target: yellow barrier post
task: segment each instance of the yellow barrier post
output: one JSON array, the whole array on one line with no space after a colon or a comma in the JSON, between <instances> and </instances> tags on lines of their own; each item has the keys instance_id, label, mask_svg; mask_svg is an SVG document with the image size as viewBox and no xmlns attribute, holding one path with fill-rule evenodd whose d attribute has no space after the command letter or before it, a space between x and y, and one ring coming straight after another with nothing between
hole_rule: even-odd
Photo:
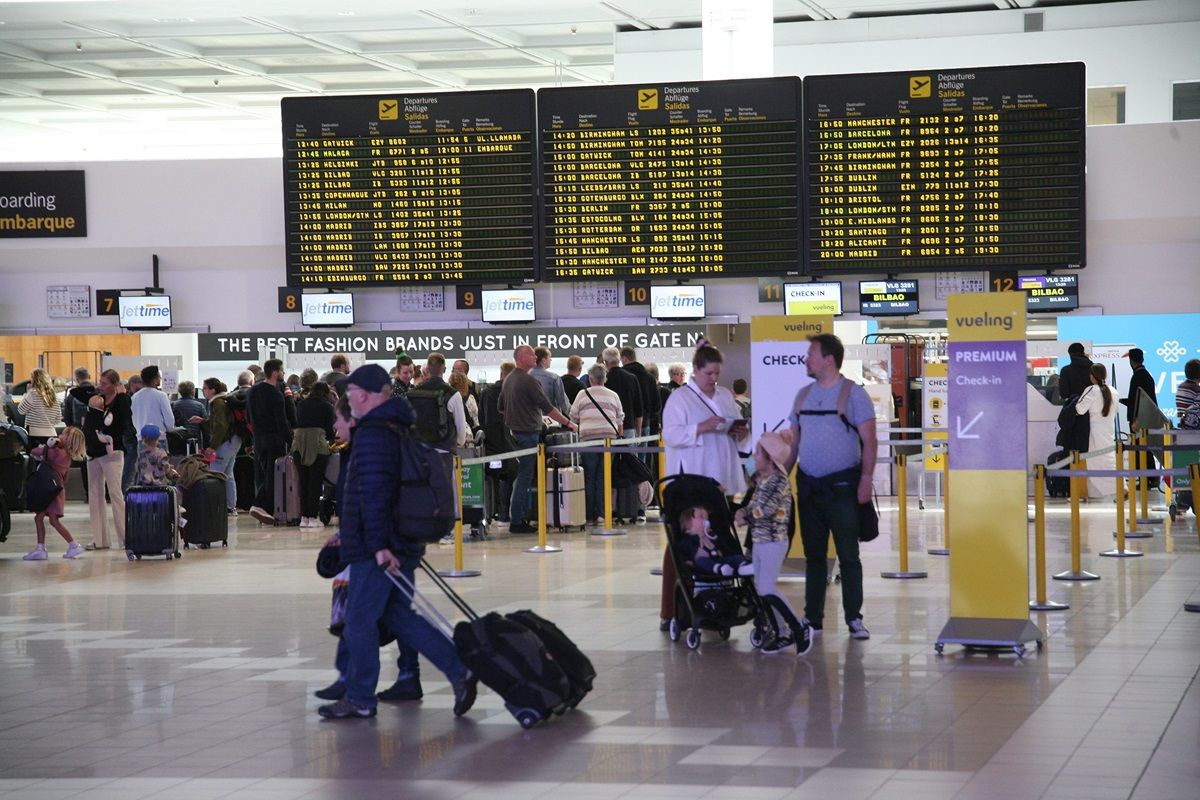
<instances>
[{"instance_id":1,"label":"yellow barrier post","mask_svg":"<svg viewBox=\"0 0 1200 800\"><path fill-rule=\"evenodd\" d=\"M1128 516L1126 539L1151 538L1153 534L1149 531L1138 530L1139 520L1136 512L1139 493L1139 482L1144 482L1145 479L1131 475L1128 480L1128 490L1127 494L1128 508ZM1140 454L1134 450L1127 451L1128 471L1133 472L1137 471ZM1122 468L1119 462L1117 468Z\"/></svg>"},{"instance_id":2,"label":"yellow barrier post","mask_svg":"<svg viewBox=\"0 0 1200 800\"><path fill-rule=\"evenodd\" d=\"M1140 503L1141 515L1136 521L1141 525L1154 525L1163 523L1163 516L1151 517L1149 511L1149 477L1140 477ZM1150 456L1148 450L1139 451L1140 470L1151 469L1150 462ZM1149 445L1149 435L1144 430L1139 437L1139 443L1144 447Z\"/></svg>"},{"instance_id":3,"label":"yellow barrier post","mask_svg":"<svg viewBox=\"0 0 1200 800\"><path fill-rule=\"evenodd\" d=\"M1168 511L1173 505L1173 488L1174 478L1168 478L1164 476L1163 480L1165 488L1164 499L1165 506ZM1171 450L1164 448L1163 453L1163 468L1169 471L1172 467L1173 459ZM1164 444L1168 447L1174 443L1174 434L1164 434Z\"/></svg>"},{"instance_id":4,"label":"yellow barrier post","mask_svg":"<svg viewBox=\"0 0 1200 800\"><path fill-rule=\"evenodd\" d=\"M451 578L470 577L476 577L481 575L481 570L467 570L464 565L463 528L462 520L463 516L463 467L461 455L455 455L453 459L456 479L456 494L458 510L454 531L454 568L450 570L439 570L438 574L443 577Z\"/></svg>"},{"instance_id":5,"label":"yellow barrier post","mask_svg":"<svg viewBox=\"0 0 1200 800\"><path fill-rule=\"evenodd\" d=\"M1195 519L1195 527L1198 538L1200 538L1200 514L1197 515L1195 505L1196 493L1200 488L1200 464L1191 464L1189 467L1189 472L1191 483L1191 490L1193 501L1193 512ZM1200 602L1185 602L1184 607L1185 611L1196 613L1200 613Z\"/></svg>"},{"instance_id":6,"label":"yellow barrier post","mask_svg":"<svg viewBox=\"0 0 1200 800\"><path fill-rule=\"evenodd\" d=\"M1070 479L1071 525L1071 556L1072 560L1071 569L1054 575L1054 580L1075 581L1084 581L1099 580L1100 576L1082 569L1081 560L1080 483L1082 479L1072 475ZM1086 469L1086 464L1079 459L1079 454L1076 450L1072 454L1071 471Z\"/></svg>"},{"instance_id":7,"label":"yellow barrier post","mask_svg":"<svg viewBox=\"0 0 1200 800\"><path fill-rule=\"evenodd\" d=\"M617 536L624 535L628 532L623 529L613 528L613 502L611 438L604 438L605 451L603 455L603 481L604 503L604 524L602 529L593 528L592 535L601 536Z\"/></svg>"},{"instance_id":8,"label":"yellow barrier post","mask_svg":"<svg viewBox=\"0 0 1200 800\"><path fill-rule=\"evenodd\" d=\"M927 578L927 571L909 571L907 511L907 471L906 464L907 458L904 453L896 453L897 473L898 519L898 545L900 562L898 571L886 571L881 573L882 578L901 579Z\"/></svg>"},{"instance_id":9,"label":"yellow barrier post","mask_svg":"<svg viewBox=\"0 0 1200 800\"><path fill-rule=\"evenodd\" d=\"M1035 547L1036 597L1029 604L1030 610L1047 611L1055 611L1069 609L1069 604L1048 600L1047 595L1045 545L1045 495L1046 469L1045 465L1037 465L1035 469L1035 513L1034 517Z\"/></svg>"},{"instance_id":10,"label":"yellow barrier post","mask_svg":"<svg viewBox=\"0 0 1200 800\"><path fill-rule=\"evenodd\" d=\"M546 472L546 466L545 445L539 442L536 459L536 474L538 513L537 530L538 544L525 550L525 552L539 554L561 552L561 548L547 543Z\"/></svg>"},{"instance_id":11,"label":"yellow barrier post","mask_svg":"<svg viewBox=\"0 0 1200 800\"><path fill-rule=\"evenodd\" d=\"M1123 478L1119 475L1116 479L1116 529L1114 533L1117 545L1115 549L1099 552L1100 556L1121 558L1142 557L1144 553L1137 551L1127 550L1125 546L1126 542L1125 519L1124 507L1125 501L1125 486ZM1123 450L1122 445L1117 443L1116 462L1118 471L1123 470Z\"/></svg>"},{"instance_id":12,"label":"yellow barrier post","mask_svg":"<svg viewBox=\"0 0 1200 800\"><path fill-rule=\"evenodd\" d=\"M928 555L950 556L950 514L949 510L950 476L949 453L945 452L943 456L943 547L932 547L927 549Z\"/></svg>"}]
</instances>

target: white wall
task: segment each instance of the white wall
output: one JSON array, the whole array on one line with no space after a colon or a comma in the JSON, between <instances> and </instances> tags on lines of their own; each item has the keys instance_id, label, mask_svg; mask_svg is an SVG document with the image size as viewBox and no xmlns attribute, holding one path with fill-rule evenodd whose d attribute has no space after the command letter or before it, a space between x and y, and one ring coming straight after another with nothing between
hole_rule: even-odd
<instances>
[{"instance_id":1,"label":"white wall","mask_svg":"<svg viewBox=\"0 0 1200 800\"><path fill-rule=\"evenodd\" d=\"M775 24L775 74L800 76L932 68L943 69L1070 61L1087 63L1087 86L1126 85L1126 123L1164 122L1172 119L1172 81L1200 80L1200 4L1192 0L1141 0L1133 2L1053 8L998 10L958 14L937 14ZM695 80L702 78L700 29L622 32L616 36L615 82ZM1024 33L1025 14L1043 13L1044 31Z\"/></svg>"}]
</instances>

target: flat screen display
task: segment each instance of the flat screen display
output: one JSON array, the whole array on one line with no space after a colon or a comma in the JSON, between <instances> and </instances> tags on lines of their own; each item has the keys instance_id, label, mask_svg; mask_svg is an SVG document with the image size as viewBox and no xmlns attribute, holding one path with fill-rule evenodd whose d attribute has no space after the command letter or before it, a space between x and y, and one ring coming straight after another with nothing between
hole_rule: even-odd
<instances>
[{"instance_id":1,"label":"flat screen display","mask_svg":"<svg viewBox=\"0 0 1200 800\"><path fill-rule=\"evenodd\" d=\"M865 316L905 316L919 313L918 281L913 280L860 281L859 290L860 313Z\"/></svg>"},{"instance_id":2,"label":"flat screen display","mask_svg":"<svg viewBox=\"0 0 1200 800\"><path fill-rule=\"evenodd\" d=\"M301 294L302 320L303 325L315 327L346 327L354 325L354 298L352 293L344 292L340 293Z\"/></svg>"},{"instance_id":3,"label":"flat screen display","mask_svg":"<svg viewBox=\"0 0 1200 800\"><path fill-rule=\"evenodd\" d=\"M650 290L651 317L660 320L699 319L705 317L705 289L704 285L688 286L657 286L651 285Z\"/></svg>"},{"instance_id":4,"label":"flat screen display","mask_svg":"<svg viewBox=\"0 0 1200 800\"><path fill-rule=\"evenodd\" d=\"M1078 274L1064 274L1062 275L1020 276L1017 280L1018 289L1026 292L1026 310L1030 312L1048 312L1076 310L1079 306Z\"/></svg>"},{"instance_id":5,"label":"flat screen display","mask_svg":"<svg viewBox=\"0 0 1200 800\"><path fill-rule=\"evenodd\" d=\"M483 321L491 323L518 323L533 322L535 318L534 289L516 289L488 290L481 290L481 300L483 311Z\"/></svg>"},{"instance_id":6,"label":"flat screen display","mask_svg":"<svg viewBox=\"0 0 1200 800\"><path fill-rule=\"evenodd\" d=\"M1081 268L1085 263L1085 71L1082 62L992 68L925 69L900 72L805 77L804 84L805 162L808 272L842 271L882 274L918 271L1050 269Z\"/></svg>"},{"instance_id":7,"label":"flat screen display","mask_svg":"<svg viewBox=\"0 0 1200 800\"><path fill-rule=\"evenodd\" d=\"M133 330L169 329L172 325L171 300L169 296L163 295L139 296L130 296L120 295L118 299L119 323L120 327Z\"/></svg>"},{"instance_id":8,"label":"flat screen display","mask_svg":"<svg viewBox=\"0 0 1200 800\"><path fill-rule=\"evenodd\" d=\"M523 89L446 93L303 97L282 99L287 284L291 286L400 285L464 282L524 282L536 279L536 195L534 179L534 92Z\"/></svg>"},{"instance_id":9,"label":"flat screen display","mask_svg":"<svg viewBox=\"0 0 1200 800\"><path fill-rule=\"evenodd\" d=\"M538 89L537 108L542 182L543 280L575 280L798 274L801 268L800 141L800 79L794 77Z\"/></svg>"},{"instance_id":10,"label":"flat screen display","mask_svg":"<svg viewBox=\"0 0 1200 800\"><path fill-rule=\"evenodd\" d=\"M842 302L842 286L840 282L783 283L785 315L793 316L812 315L830 315L838 316L843 313Z\"/></svg>"}]
</instances>

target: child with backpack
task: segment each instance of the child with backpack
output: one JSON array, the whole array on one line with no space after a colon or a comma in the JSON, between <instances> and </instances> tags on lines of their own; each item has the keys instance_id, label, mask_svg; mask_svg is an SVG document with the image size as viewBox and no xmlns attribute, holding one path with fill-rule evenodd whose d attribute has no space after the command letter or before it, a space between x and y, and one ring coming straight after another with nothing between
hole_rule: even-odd
<instances>
[{"instance_id":1,"label":"child with backpack","mask_svg":"<svg viewBox=\"0 0 1200 800\"><path fill-rule=\"evenodd\" d=\"M61 521L65 508L65 488L68 474L72 461L82 460L85 454L85 442L82 430L75 427L67 427L59 436L34 449L31 454L34 459L45 461L57 475L60 490L45 509L35 513L35 522L37 541L36 547L22 558L27 561L47 560L47 553L45 545L47 520L68 544L63 558L75 559L84 552Z\"/></svg>"}]
</instances>

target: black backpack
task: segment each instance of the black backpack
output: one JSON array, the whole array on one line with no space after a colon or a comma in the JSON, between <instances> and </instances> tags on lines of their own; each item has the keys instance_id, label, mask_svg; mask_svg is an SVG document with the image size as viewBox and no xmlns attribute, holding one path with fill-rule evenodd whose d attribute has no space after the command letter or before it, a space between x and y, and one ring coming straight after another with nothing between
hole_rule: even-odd
<instances>
[{"instance_id":1,"label":"black backpack","mask_svg":"<svg viewBox=\"0 0 1200 800\"><path fill-rule=\"evenodd\" d=\"M1090 435L1090 416L1086 414L1079 415L1076 409L1077 403L1082 395L1068 397L1065 404L1061 409L1057 420L1059 428L1055 444L1068 453L1073 451L1082 452L1087 452Z\"/></svg>"},{"instance_id":2,"label":"black backpack","mask_svg":"<svg viewBox=\"0 0 1200 800\"><path fill-rule=\"evenodd\" d=\"M63 490L63 486L55 470L45 457L37 469L26 481L25 488L26 507L28 511L36 513L44 512L53 502Z\"/></svg>"},{"instance_id":3,"label":"black backpack","mask_svg":"<svg viewBox=\"0 0 1200 800\"><path fill-rule=\"evenodd\" d=\"M393 423L367 423L366 425L383 424L396 435L399 477L394 505L397 534L402 538L424 543L436 542L452 531L458 518L458 501L454 471L454 460L452 455L429 446Z\"/></svg>"},{"instance_id":4,"label":"black backpack","mask_svg":"<svg viewBox=\"0 0 1200 800\"><path fill-rule=\"evenodd\" d=\"M453 446L457 433L454 421L447 407L449 400L456 390L447 385L430 388L416 387L409 390L405 396L412 407L416 418L414 428L417 436L421 441L434 446Z\"/></svg>"},{"instance_id":5,"label":"black backpack","mask_svg":"<svg viewBox=\"0 0 1200 800\"><path fill-rule=\"evenodd\" d=\"M237 435L244 443L248 443L252 437L252 428L249 421L248 404L248 388L240 387L237 390L227 393L225 398L225 402L230 418L230 430L233 435Z\"/></svg>"}]
</instances>

